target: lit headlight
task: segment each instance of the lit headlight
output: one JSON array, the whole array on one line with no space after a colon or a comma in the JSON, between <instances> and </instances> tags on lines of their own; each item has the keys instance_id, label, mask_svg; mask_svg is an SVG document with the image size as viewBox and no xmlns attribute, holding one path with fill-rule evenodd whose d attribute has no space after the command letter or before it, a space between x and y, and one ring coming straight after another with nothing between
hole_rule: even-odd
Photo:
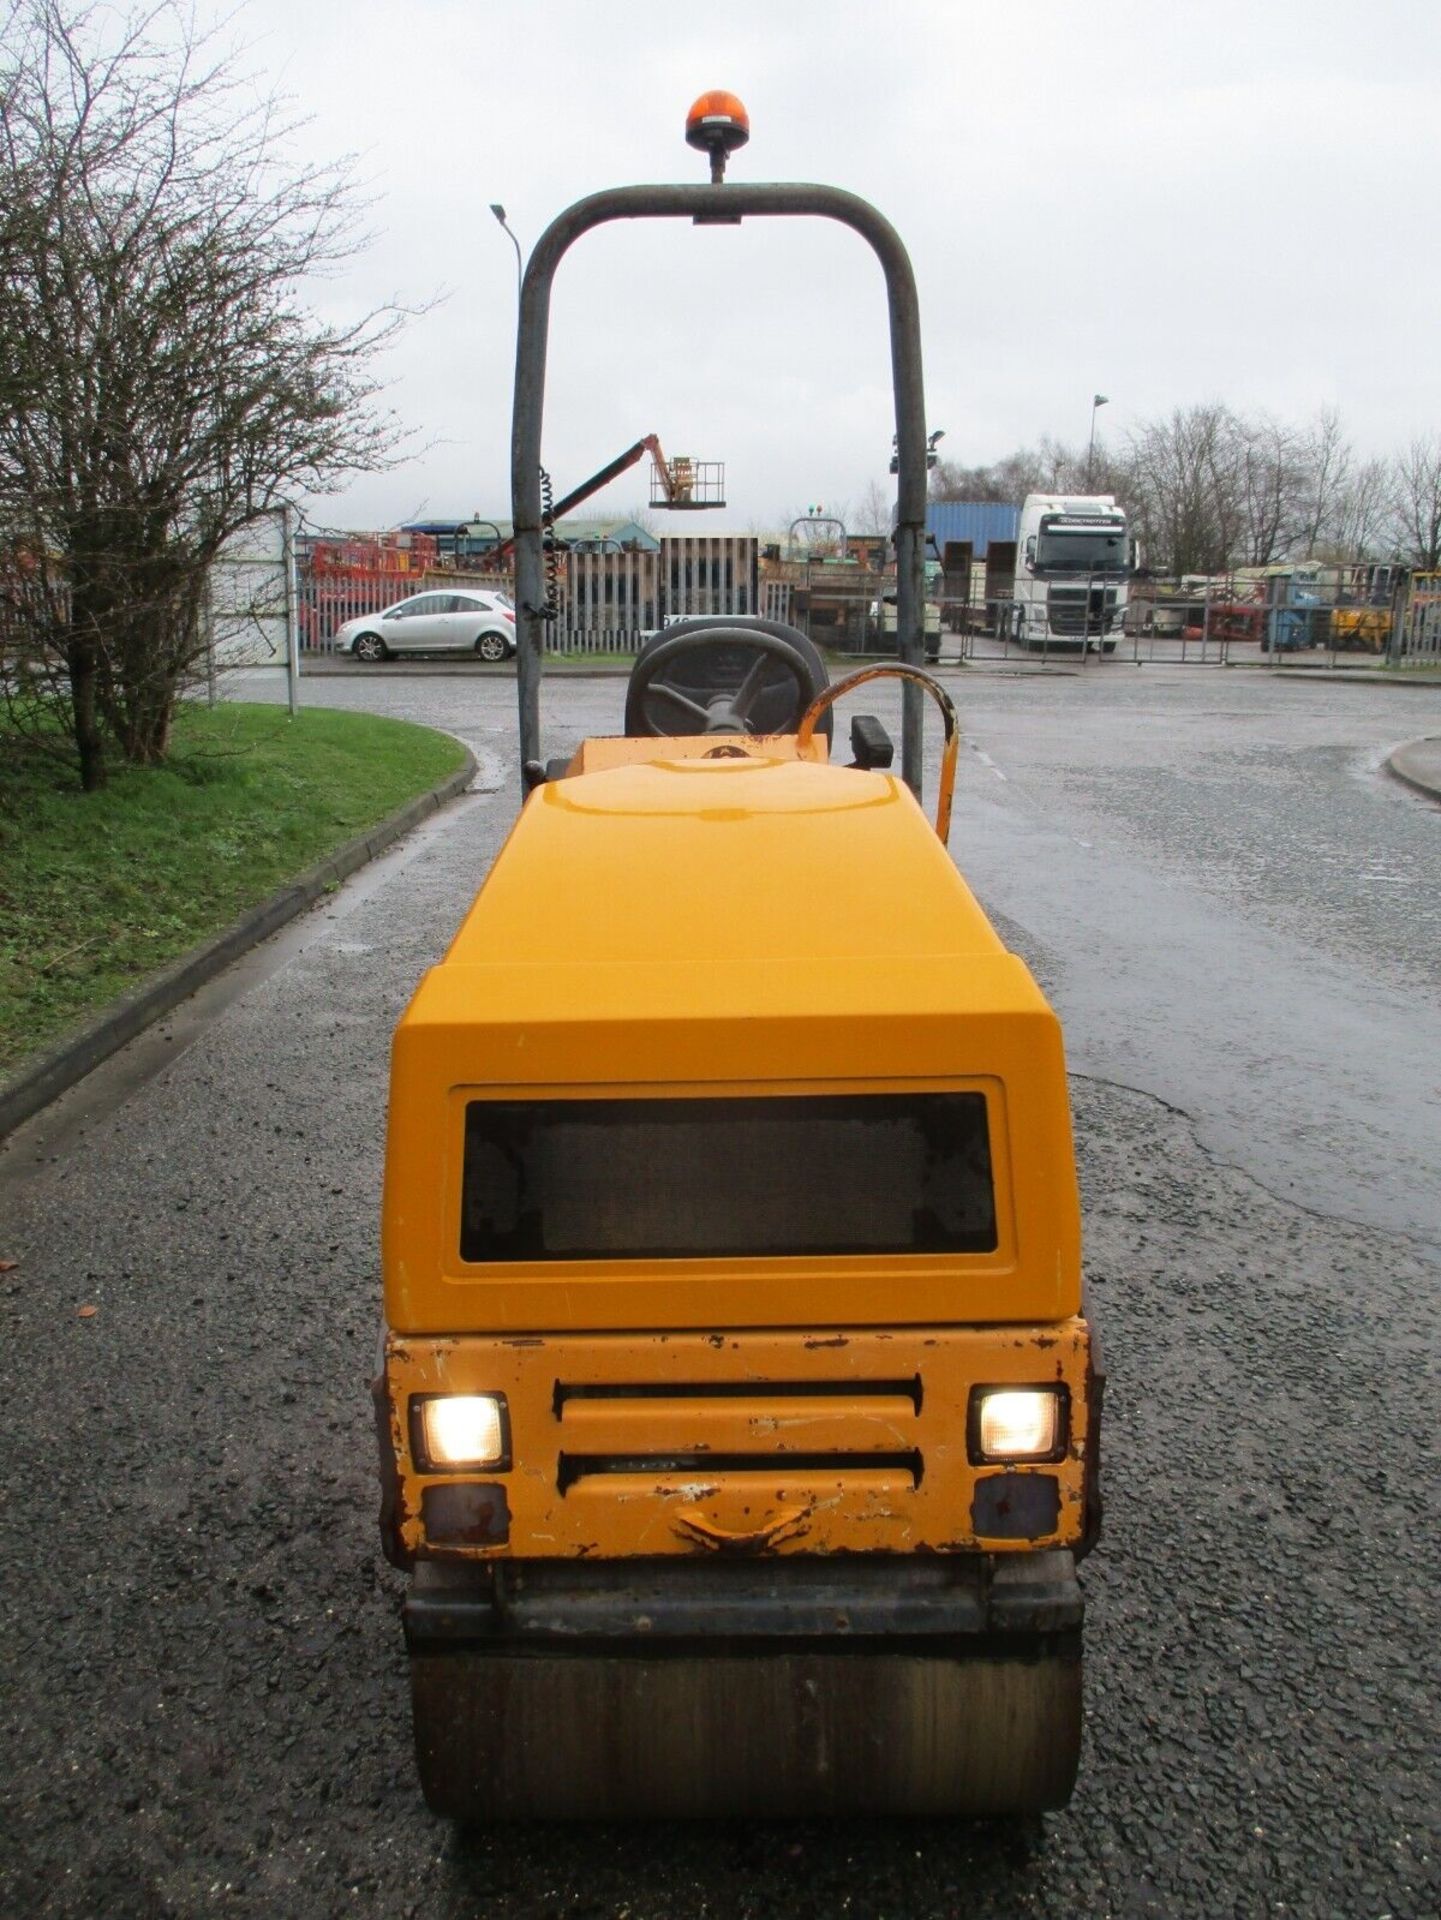
<instances>
[{"instance_id":1,"label":"lit headlight","mask_svg":"<svg viewBox=\"0 0 1441 1920\"><path fill-rule=\"evenodd\" d=\"M433 1470L498 1469L508 1465L509 1444L507 1410L504 1395L448 1395L419 1398L412 1402L413 1435L419 1466Z\"/></svg>"},{"instance_id":2,"label":"lit headlight","mask_svg":"<svg viewBox=\"0 0 1441 1920\"><path fill-rule=\"evenodd\" d=\"M1065 1449L1066 1390L1056 1387L1025 1388L995 1387L975 1389L972 1395L970 1424L971 1455L976 1462L1006 1462L1047 1460L1059 1458Z\"/></svg>"}]
</instances>

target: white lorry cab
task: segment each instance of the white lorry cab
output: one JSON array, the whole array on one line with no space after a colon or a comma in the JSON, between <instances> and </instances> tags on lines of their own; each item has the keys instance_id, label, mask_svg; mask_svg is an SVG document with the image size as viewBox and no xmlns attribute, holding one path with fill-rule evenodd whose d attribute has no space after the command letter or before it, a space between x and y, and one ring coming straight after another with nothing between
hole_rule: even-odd
<instances>
[{"instance_id":1,"label":"white lorry cab","mask_svg":"<svg viewBox=\"0 0 1441 1920\"><path fill-rule=\"evenodd\" d=\"M1135 551L1125 513L1112 496L1030 494L1022 505L1018 529L1013 604L1002 608L1002 631L1030 649L1114 652L1123 627Z\"/></svg>"}]
</instances>

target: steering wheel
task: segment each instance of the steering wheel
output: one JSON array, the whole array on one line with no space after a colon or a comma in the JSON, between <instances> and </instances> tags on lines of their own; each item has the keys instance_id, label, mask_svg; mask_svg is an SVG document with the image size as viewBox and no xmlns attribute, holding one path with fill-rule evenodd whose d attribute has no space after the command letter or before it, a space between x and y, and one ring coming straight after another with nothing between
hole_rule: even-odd
<instances>
[{"instance_id":1,"label":"steering wheel","mask_svg":"<svg viewBox=\"0 0 1441 1920\"><path fill-rule=\"evenodd\" d=\"M627 687L625 731L628 736L654 737L713 733L767 735L793 732L803 713L828 684L828 674L819 653L803 633L784 624L747 617L727 616L678 622L655 637L638 656ZM830 738L831 722L827 711L820 729Z\"/></svg>"}]
</instances>

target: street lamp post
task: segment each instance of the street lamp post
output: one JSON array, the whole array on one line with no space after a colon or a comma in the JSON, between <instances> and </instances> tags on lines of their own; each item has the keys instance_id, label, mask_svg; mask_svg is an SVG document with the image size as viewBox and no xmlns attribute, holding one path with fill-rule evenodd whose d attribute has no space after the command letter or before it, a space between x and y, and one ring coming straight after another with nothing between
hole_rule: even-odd
<instances>
[{"instance_id":1,"label":"street lamp post","mask_svg":"<svg viewBox=\"0 0 1441 1920\"><path fill-rule=\"evenodd\" d=\"M493 202L489 208L498 223L510 239L515 250L517 263L517 302L519 307L523 277L523 260L519 241L507 223L506 211L503 205Z\"/></svg>"},{"instance_id":2,"label":"street lamp post","mask_svg":"<svg viewBox=\"0 0 1441 1920\"><path fill-rule=\"evenodd\" d=\"M1096 460L1096 408L1101 407L1109 407L1111 403L1104 394L1096 394L1090 405L1090 444L1086 449L1086 492L1090 493L1090 471Z\"/></svg>"}]
</instances>

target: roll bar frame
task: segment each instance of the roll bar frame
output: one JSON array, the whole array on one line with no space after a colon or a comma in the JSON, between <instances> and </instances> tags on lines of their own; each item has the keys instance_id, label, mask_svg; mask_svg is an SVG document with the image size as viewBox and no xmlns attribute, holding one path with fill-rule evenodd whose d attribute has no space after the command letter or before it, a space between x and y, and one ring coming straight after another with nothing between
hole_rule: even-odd
<instances>
[{"instance_id":1,"label":"roll bar frame","mask_svg":"<svg viewBox=\"0 0 1441 1920\"><path fill-rule=\"evenodd\" d=\"M517 343L512 442L512 491L517 611L517 676L523 793L529 786L525 768L540 762L540 714L545 588L541 508L540 464L551 291L555 271L571 244L595 227L617 220L687 218L698 224L735 224L747 217L822 217L848 226L870 244L885 273L889 310L896 432L898 510L896 529L898 654L902 663L920 669L923 656L923 550L926 496L926 435L918 304L912 264L897 231L869 202L840 189L817 184L718 184L703 185L638 185L604 191L575 202L550 223L531 253L523 278ZM919 799L923 771L921 687L908 681L902 692L902 776Z\"/></svg>"}]
</instances>

